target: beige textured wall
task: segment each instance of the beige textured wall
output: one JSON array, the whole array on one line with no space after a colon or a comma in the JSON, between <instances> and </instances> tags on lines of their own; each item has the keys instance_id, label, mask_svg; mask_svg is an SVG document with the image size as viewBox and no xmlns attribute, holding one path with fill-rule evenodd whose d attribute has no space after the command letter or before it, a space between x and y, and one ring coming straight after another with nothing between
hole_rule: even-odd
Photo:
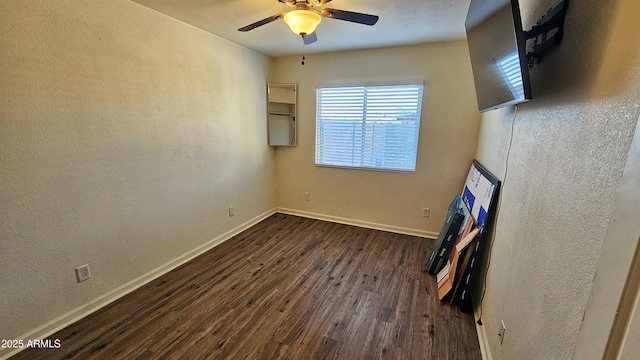
<instances>
[{"instance_id":1,"label":"beige textured wall","mask_svg":"<svg viewBox=\"0 0 640 360\"><path fill-rule=\"evenodd\" d=\"M325 216L335 219L369 223L403 231L430 234L439 232L449 201L460 192L476 148L480 116L477 110L467 47L465 41L383 49L307 55L306 65L300 66L300 56L275 59L274 81L298 83L298 147L277 149L277 203L279 208ZM424 80L425 87L422 110L416 173L400 173L320 167L314 166L315 126L315 86L321 84L375 83L405 80ZM431 207L431 218L422 217L423 207ZM311 201L304 201L304 192L310 192Z\"/></svg>"},{"instance_id":2,"label":"beige textured wall","mask_svg":"<svg viewBox=\"0 0 640 360\"><path fill-rule=\"evenodd\" d=\"M273 150L266 145L265 84L273 60L129 1L67 0L8 0L0 2L0 290L0 339L13 339L123 284L276 207L275 202L275 159ZM89 262L93 277L80 285L76 281L74 267ZM228 217L227 206L234 204L236 217Z\"/></svg>"},{"instance_id":3,"label":"beige textured wall","mask_svg":"<svg viewBox=\"0 0 640 360\"><path fill-rule=\"evenodd\" d=\"M640 44L637 40L636 16L640 11L640 3L634 0L598 1L571 2L567 17L564 42L531 71L534 100L518 106L516 115L512 107L483 115L477 156L490 170L500 177L504 176L511 125L515 115L513 143L509 157L508 172L502 195L502 208L498 219L483 309L483 320L493 359L600 359L607 340L608 330L597 329L598 325L592 322L590 331L580 334L585 312L601 313L607 309L587 305L597 268L615 268L618 273L628 270L629 258L600 258L603 247L620 245L607 234L619 187L637 120L640 114ZM524 28L529 29L551 4L544 1L521 0ZM507 328L503 345L499 345L497 333L500 320L504 320ZM622 242L638 241L637 233ZM606 307L618 306L614 298Z\"/></svg>"}]
</instances>

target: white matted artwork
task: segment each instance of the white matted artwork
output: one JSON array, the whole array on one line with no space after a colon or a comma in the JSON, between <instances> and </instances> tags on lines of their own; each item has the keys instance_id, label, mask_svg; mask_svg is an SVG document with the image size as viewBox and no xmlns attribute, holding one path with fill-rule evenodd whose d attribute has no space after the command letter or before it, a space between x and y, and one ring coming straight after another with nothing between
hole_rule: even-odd
<instances>
[{"instance_id":1,"label":"white matted artwork","mask_svg":"<svg viewBox=\"0 0 640 360\"><path fill-rule=\"evenodd\" d=\"M475 159L469 171L463 190L462 195L463 200L470 210L471 214L475 220L478 227L483 227L486 221L488 213L493 202L496 189L499 185L499 180L483 168Z\"/></svg>"}]
</instances>

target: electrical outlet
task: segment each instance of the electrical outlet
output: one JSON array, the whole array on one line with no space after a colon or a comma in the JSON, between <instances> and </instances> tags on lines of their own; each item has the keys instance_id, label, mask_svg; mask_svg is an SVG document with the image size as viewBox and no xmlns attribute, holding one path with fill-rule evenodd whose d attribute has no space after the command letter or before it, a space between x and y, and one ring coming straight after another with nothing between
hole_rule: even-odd
<instances>
[{"instance_id":1,"label":"electrical outlet","mask_svg":"<svg viewBox=\"0 0 640 360\"><path fill-rule=\"evenodd\" d=\"M501 320L500 325L499 331L498 333L500 344L501 346L503 343L505 332L505 325L503 320Z\"/></svg>"},{"instance_id":2,"label":"electrical outlet","mask_svg":"<svg viewBox=\"0 0 640 360\"><path fill-rule=\"evenodd\" d=\"M229 215L230 217L235 215L234 206L229 206Z\"/></svg>"},{"instance_id":3,"label":"electrical outlet","mask_svg":"<svg viewBox=\"0 0 640 360\"><path fill-rule=\"evenodd\" d=\"M423 217L424 217L428 218L430 215L430 208L424 208L423 211Z\"/></svg>"},{"instance_id":4,"label":"electrical outlet","mask_svg":"<svg viewBox=\"0 0 640 360\"><path fill-rule=\"evenodd\" d=\"M81 282L90 279L91 277L89 266L88 264L87 264L77 267L76 268L76 273L78 282Z\"/></svg>"},{"instance_id":5,"label":"electrical outlet","mask_svg":"<svg viewBox=\"0 0 640 360\"><path fill-rule=\"evenodd\" d=\"M309 192L305 192L304 195L304 200L306 201L310 201L310 194Z\"/></svg>"}]
</instances>

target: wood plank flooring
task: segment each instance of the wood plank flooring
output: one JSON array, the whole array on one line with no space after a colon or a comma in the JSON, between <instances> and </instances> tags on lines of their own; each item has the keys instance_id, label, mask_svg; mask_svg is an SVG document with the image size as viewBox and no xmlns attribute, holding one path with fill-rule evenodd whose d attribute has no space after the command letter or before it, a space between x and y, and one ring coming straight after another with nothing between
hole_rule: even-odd
<instances>
[{"instance_id":1,"label":"wood plank flooring","mask_svg":"<svg viewBox=\"0 0 640 360\"><path fill-rule=\"evenodd\" d=\"M438 302L435 278L425 273L425 263L434 241L421 238L280 214L275 214L215 248L48 338L61 340L60 349L27 349L11 359L325 359L482 359L472 315L460 313L459 308Z\"/></svg>"}]
</instances>

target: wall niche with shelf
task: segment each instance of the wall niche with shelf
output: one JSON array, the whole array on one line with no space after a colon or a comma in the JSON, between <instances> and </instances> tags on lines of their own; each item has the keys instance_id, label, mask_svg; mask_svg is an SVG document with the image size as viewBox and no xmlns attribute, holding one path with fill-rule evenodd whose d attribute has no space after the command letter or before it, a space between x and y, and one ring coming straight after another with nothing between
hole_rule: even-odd
<instances>
[{"instance_id":1,"label":"wall niche with shelf","mask_svg":"<svg viewBox=\"0 0 640 360\"><path fill-rule=\"evenodd\" d=\"M268 143L272 146L296 146L296 114L297 84L268 83L268 107L268 115L267 119L268 133Z\"/></svg>"}]
</instances>

